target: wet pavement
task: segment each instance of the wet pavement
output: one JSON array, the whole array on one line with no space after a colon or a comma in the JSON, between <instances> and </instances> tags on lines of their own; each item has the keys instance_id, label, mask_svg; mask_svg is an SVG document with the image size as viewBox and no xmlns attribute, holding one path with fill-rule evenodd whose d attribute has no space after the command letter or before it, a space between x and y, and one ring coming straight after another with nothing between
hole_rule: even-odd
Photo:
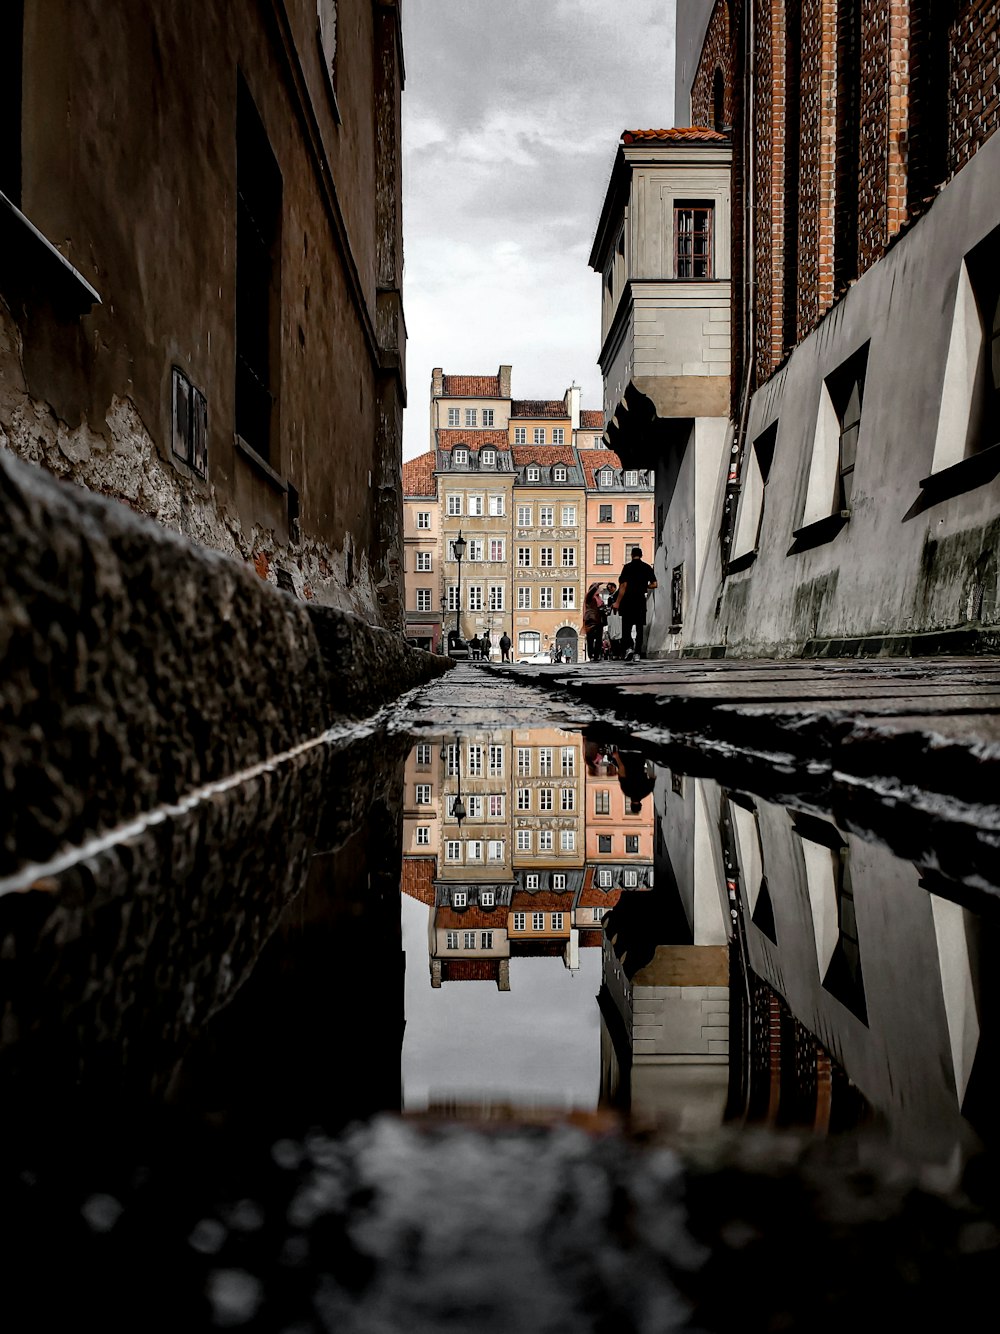
<instances>
[{"instance_id":1,"label":"wet pavement","mask_svg":"<svg viewBox=\"0 0 1000 1334\"><path fill-rule=\"evenodd\" d=\"M874 1330L901 1319L920 1328L982 1309L999 1248L995 1115L998 1062L996 788L965 796L919 785L915 766L889 786L850 782L833 739L813 758L725 742L718 712L764 708L768 689L801 715L884 721L904 699L906 670L840 672L827 663L725 672L713 663L530 669L464 665L376 716L148 830L132 831L0 896L0 1239L8 1264L8 1311L31 1311L16 1330L87 1322L127 1330L438 1331ZM936 714L914 705L894 717L970 718L953 701L989 697L989 666L943 664Z\"/></svg>"}]
</instances>

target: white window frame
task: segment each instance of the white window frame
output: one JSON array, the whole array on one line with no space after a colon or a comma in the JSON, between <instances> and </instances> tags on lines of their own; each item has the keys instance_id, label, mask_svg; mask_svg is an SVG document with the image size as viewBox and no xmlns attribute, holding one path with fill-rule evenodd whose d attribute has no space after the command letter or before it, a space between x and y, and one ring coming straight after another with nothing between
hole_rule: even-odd
<instances>
[{"instance_id":1,"label":"white window frame","mask_svg":"<svg viewBox=\"0 0 1000 1334\"><path fill-rule=\"evenodd\" d=\"M538 482L540 479L540 469L536 466L528 466L526 475L528 482Z\"/></svg>"},{"instance_id":2,"label":"white window frame","mask_svg":"<svg viewBox=\"0 0 1000 1334\"><path fill-rule=\"evenodd\" d=\"M465 408L465 427L475 427L477 424L477 409L473 408Z\"/></svg>"},{"instance_id":3,"label":"white window frame","mask_svg":"<svg viewBox=\"0 0 1000 1334\"><path fill-rule=\"evenodd\" d=\"M553 834L551 830L540 830L538 836L538 852L551 852L553 849Z\"/></svg>"},{"instance_id":4,"label":"white window frame","mask_svg":"<svg viewBox=\"0 0 1000 1334\"><path fill-rule=\"evenodd\" d=\"M461 840L447 840L445 846L445 860L451 862L457 862L461 860Z\"/></svg>"},{"instance_id":5,"label":"white window frame","mask_svg":"<svg viewBox=\"0 0 1000 1334\"><path fill-rule=\"evenodd\" d=\"M576 548L572 546L561 548L561 559L562 567L567 568L572 568L576 567Z\"/></svg>"},{"instance_id":6,"label":"white window frame","mask_svg":"<svg viewBox=\"0 0 1000 1334\"><path fill-rule=\"evenodd\" d=\"M488 509L490 517L503 517L505 513L505 498L503 494L491 494L488 499Z\"/></svg>"},{"instance_id":7,"label":"white window frame","mask_svg":"<svg viewBox=\"0 0 1000 1334\"><path fill-rule=\"evenodd\" d=\"M553 589L550 585L549 587L543 587L539 589L539 609L542 610L546 609L550 610L554 609Z\"/></svg>"},{"instance_id":8,"label":"white window frame","mask_svg":"<svg viewBox=\"0 0 1000 1334\"><path fill-rule=\"evenodd\" d=\"M488 815L490 819L503 819L505 814L505 794L489 794L487 804Z\"/></svg>"},{"instance_id":9,"label":"white window frame","mask_svg":"<svg viewBox=\"0 0 1000 1334\"><path fill-rule=\"evenodd\" d=\"M491 743L489 747L489 771L491 776L498 777L502 777L504 773L505 761L505 746L501 744Z\"/></svg>"},{"instance_id":10,"label":"white window frame","mask_svg":"<svg viewBox=\"0 0 1000 1334\"><path fill-rule=\"evenodd\" d=\"M460 610L459 601L459 590L457 584L448 586L446 591L447 601L447 611L452 612Z\"/></svg>"},{"instance_id":11,"label":"white window frame","mask_svg":"<svg viewBox=\"0 0 1000 1334\"><path fill-rule=\"evenodd\" d=\"M492 562L501 562L505 561L505 539L501 537L489 538L489 560Z\"/></svg>"},{"instance_id":12,"label":"white window frame","mask_svg":"<svg viewBox=\"0 0 1000 1334\"><path fill-rule=\"evenodd\" d=\"M432 553L429 551L418 551L416 554L416 572L426 573L432 571Z\"/></svg>"},{"instance_id":13,"label":"white window frame","mask_svg":"<svg viewBox=\"0 0 1000 1334\"><path fill-rule=\"evenodd\" d=\"M482 423L484 427L493 427L494 423L494 410L484 408L482 411Z\"/></svg>"},{"instance_id":14,"label":"white window frame","mask_svg":"<svg viewBox=\"0 0 1000 1334\"><path fill-rule=\"evenodd\" d=\"M480 906L485 907L493 907L495 904L495 892L492 890L483 890L480 895Z\"/></svg>"},{"instance_id":15,"label":"white window frame","mask_svg":"<svg viewBox=\"0 0 1000 1334\"><path fill-rule=\"evenodd\" d=\"M519 505L517 508L517 526L520 528L530 528L532 525L532 511L533 507L530 505Z\"/></svg>"},{"instance_id":16,"label":"white window frame","mask_svg":"<svg viewBox=\"0 0 1000 1334\"><path fill-rule=\"evenodd\" d=\"M432 785L428 783L419 783L415 785L415 805L430 805L432 801Z\"/></svg>"},{"instance_id":17,"label":"white window frame","mask_svg":"<svg viewBox=\"0 0 1000 1334\"><path fill-rule=\"evenodd\" d=\"M470 539L468 543L467 554L467 559L476 562L482 561L484 557L484 539Z\"/></svg>"},{"instance_id":18,"label":"white window frame","mask_svg":"<svg viewBox=\"0 0 1000 1334\"><path fill-rule=\"evenodd\" d=\"M528 568L531 564L531 547L519 546L517 549L517 565L521 568Z\"/></svg>"},{"instance_id":19,"label":"white window frame","mask_svg":"<svg viewBox=\"0 0 1000 1334\"><path fill-rule=\"evenodd\" d=\"M483 609L483 585L470 585L468 589L468 610L471 612L481 612Z\"/></svg>"},{"instance_id":20,"label":"white window frame","mask_svg":"<svg viewBox=\"0 0 1000 1334\"><path fill-rule=\"evenodd\" d=\"M539 811L552 812L554 808L554 798L553 794L554 790L550 788L540 788L537 793L538 797L538 807Z\"/></svg>"},{"instance_id":21,"label":"white window frame","mask_svg":"<svg viewBox=\"0 0 1000 1334\"><path fill-rule=\"evenodd\" d=\"M538 445L545 445L545 428L537 426L533 428L533 444Z\"/></svg>"},{"instance_id":22,"label":"white window frame","mask_svg":"<svg viewBox=\"0 0 1000 1334\"><path fill-rule=\"evenodd\" d=\"M538 772L540 776L549 777L553 775L553 757L554 753L552 747L541 747L538 751Z\"/></svg>"},{"instance_id":23,"label":"white window frame","mask_svg":"<svg viewBox=\"0 0 1000 1334\"><path fill-rule=\"evenodd\" d=\"M539 877L537 873L528 873L525 877L525 887L528 889L537 889L539 886Z\"/></svg>"},{"instance_id":24,"label":"white window frame","mask_svg":"<svg viewBox=\"0 0 1000 1334\"><path fill-rule=\"evenodd\" d=\"M526 428L522 427L514 427L514 445L526 445Z\"/></svg>"},{"instance_id":25,"label":"white window frame","mask_svg":"<svg viewBox=\"0 0 1000 1334\"><path fill-rule=\"evenodd\" d=\"M416 826L416 839L415 841L417 846L429 846L430 840L430 826Z\"/></svg>"},{"instance_id":26,"label":"white window frame","mask_svg":"<svg viewBox=\"0 0 1000 1334\"><path fill-rule=\"evenodd\" d=\"M465 890L454 890L452 896L452 906L455 908L465 908L468 904L468 892Z\"/></svg>"},{"instance_id":27,"label":"white window frame","mask_svg":"<svg viewBox=\"0 0 1000 1334\"><path fill-rule=\"evenodd\" d=\"M531 591L531 586L519 586L517 590L517 610L530 610L532 606Z\"/></svg>"},{"instance_id":28,"label":"white window frame","mask_svg":"<svg viewBox=\"0 0 1000 1334\"><path fill-rule=\"evenodd\" d=\"M449 494L446 499L447 509L447 513L449 517L459 517L463 515L462 494Z\"/></svg>"},{"instance_id":29,"label":"white window frame","mask_svg":"<svg viewBox=\"0 0 1000 1334\"><path fill-rule=\"evenodd\" d=\"M446 948L449 950L459 950L459 933L456 931L450 931L446 933Z\"/></svg>"},{"instance_id":30,"label":"white window frame","mask_svg":"<svg viewBox=\"0 0 1000 1334\"><path fill-rule=\"evenodd\" d=\"M530 776L531 772L531 752L529 747L517 747L517 772L519 776Z\"/></svg>"},{"instance_id":31,"label":"white window frame","mask_svg":"<svg viewBox=\"0 0 1000 1334\"><path fill-rule=\"evenodd\" d=\"M604 488L609 488L613 486L614 480L614 472L609 468L604 468L599 471L598 476L598 486Z\"/></svg>"},{"instance_id":32,"label":"white window frame","mask_svg":"<svg viewBox=\"0 0 1000 1334\"><path fill-rule=\"evenodd\" d=\"M431 751L431 747L429 743L419 743L415 749L415 761L418 767L429 766L432 760Z\"/></svg>"},{"instance_id":33,"label":"white window frame","mask_svg":"<svg viewBox=\"0 0 1000 1334\"><path fill-rule=\"evenodd\" d=\"M504 840L488 840L488 861L504 861L504 853L505 845Z\"/></svg>"},{"instance_id":34,"label":"white window frame","mask_svg":"<svg viewBox=\"0 0 1000 1334\"><path fill-rule=\"evenodd\" d=\"M554 427L552 430L552 445L560 445L564 444L564 428L560 427Z\"/></svg>"},{"instance_id":35,"label":"white window frame","mask_svg":"<svg viewBox=\"0 0 1000 1334\"><path fill-rule=\"evenodd\" d=\"M483 773L483 746L476 744L469 744L467 751L467 771L469 777L482 777Z\"/></svg>"},{"instance_id":36,"label":"white window frame","mask_svg":"<svg viewBox=\"0 0 1000 1334\"><path fill-rule=\"evenodd\" d=\"M554 873L552 876L552 886L553 890L562 890L566 888L567 882L567 878L565 873Z\"/></svg>"},{"instance_id":37,"label":"white window frame","mask_svg":"<svg viewBox=\"0 0 1000 1334\"><path fill-rule=\"evenodd\" d=\"M554 548L546 546L539 547L539 566L543 568L549 568L554 566Z\"/></svg>"},{"instance_id":38,"label":"white window frame","mask_svg":"<svg viewBox=\"0 0 1000 1334\"><path fill-rule=\"evenodd\" d=\"M552 931L562 931L564 926L564 912L553 912L551 916Z\"/></svg>"},{"instance_id":39,"label":"white window frame","mask_svg":"<svg viewBox=\"0 0 1000 1334\"><path fill-rule=\"evenodd\" d=\"M575 790L572 788L561 788L560 809L564 812L571 812L575 810Z\"/></svg>"},{"instance_id":40,"label":"white window frame","mask_svg":"<svg viewBox=\"0 0 1000 1334\"><path fill-rule=\"evenodd\" d=\"M545 916L544 912L538 911L532 912L532 931L544 931L545 927Z\"/></svg>"},{"instance_id":41,"label":"white window frame","mask_svg":"<svg viewBox=\"0 0 1000 1334\"><path fill-rule=\"evenodd\" d=\"M561 596L561 605L563 610L568 610L575 609L575 587L571 586L563 586Z\"/></svg>"},{"instance_id":42,"label":"white window frame","mask_svg":"<svg viewBox=\"0 0 1000 1334\"><path fill-rule=\"evenodd\" d=\"M638 485L638 472L634 470L626 470L624 474L624 482L626 486L634 487Z\"/></svg>"},{"instance_id":43,"label":"white window frame","mask_svg":"<svg viewBox=\"0 0 1000 1334\"><path fill-rule=\"evenodd\" d=\"M577 524L577 507L574 505L564 505L562 508L562 527L575 527Z\"/></svg>"},{"instance_id":44,"label":"white window frame","mask_svg":"<svg viewBox=\"0 0 1000 1334\"><path fill-rule=\"evenodd\" d=\"M431 511L417 511L416 516L416 525L417 529L428 530L431 526Z\"/></svg>"},{"instance_id":45,"label":"white window frame","mask_svg":"<svg viewBox=\"0 0 1000 1334\"><path fill-rule=\"evenodd\" d=\"M512 918L512 929L515 931L524 931L526 928L526 914L523 912L514 912Z\"/></svg>"},{"instance_id":46,"label":"white window frame","mask_svg":"<svg viewBox=\"0 0 1000 1334\"><path fill-rule=\"evenodd\" d=\"M483 862L483 844L482 840L467 840L467 861Z\"/></svg>"},{"instance_id":47,"label":"white window frame","mask_svg":"<svg viewBox=\"0 0 1000 1334\"><path fill-rule=\"evenodd\" d=\"M516 789L516 809L520 812L531 811L531 789L526 787L520 787Z\"/></svg>"},{"instance_id":48,"label":"white window frame","mask_svg":"<svg viewBox=\"0 0 1000 1334\"><path fill-rule=\"evenodd\" d=\"M449 407L447 410L447 422L448 428L460 428L460 409L456 407Z\"/></svg>"},{"instance_id":49,"label":"white window frame","mask_svg":"<svg viewBox=\"0 0 1000 1334\"><path fill-rule=\"evenodd\" d=\"M611 542L599 542L595 544L595 565L610 566L612 561L611 546Z\"/></svg>"},{"instance_id":50,"label":"white window frame","mask_svg":"<svg viewBox=\"0 0 1000 1334\"><path fill-rule=\"evenodd\" d=\"M626 888L634 888L638 887L638 872L633 869L625 869L623 877L623 886Z\"/></svg>"},{"instance_id":51,"label":"white window frame","mask_svg":"<svg viewBox=\"0 0 1000 1334\"><path fill-rule=\"evenodd\" d=\"M482 931L480 934L480 948L484 950L492 950L494 947L494 931Z\"/></svg>"},{"instance_id":52,"label":"white window frame","mask_svg":"<svg viewBox=\"0 0 1000 1334\"><path fill-rule=\"evenodd\" d=\"M467 448L463 447L455 447L452 452L452 457L453 465L457 467L464 467L468 465L469 457Z\"/></svg>"},{"instance_id":53,"label":"white window frame","mask_svg":"<svg viewBox=\"0 0 1000 1334\"><path fill-rule=\"evenodd\" d=\"M467 497L467 515L471 517L484 517L484 498L482 494L469 494Z\"/></svg>"},{"instance_id":54,"label":"white window frame","mask_svg":"<svg viewBox=\"0 0 1000 1334\"><path fill-rule=\"evenodd\" d=\"M567 479L567 469L561 465L556 465L553 470L553 481L559 483L565 483Z\"/></svg>"},{"instance_id":55,"label":"white window frame","mask_svg":"<svg viewBox=\"0 0 1000 1334\"><path fill-rule=\"evenodd\" d=\"M531 852L531 831L526 829L520 829L516 831L516 847L518 852Z\"/></svg>"},{"instance_id":56,"label":"white window frame","mask_svg":"<svg viewBox=\"0 0 1000 1334\"><path fill-rule=\"evenodd\" d=\"M561 748L560 761L561 772L562 776L571 776L575 774L576 770L576 752L573 747L565 746Z\"/></svg>"},{"instance_id":57,"label":"white window frame","mask_svg":"<svg viewBox=\"0 0 1000 1334\"><path fill-rule=\"evenodd\" d=\"M541 651L541 640L539 631L518 631L518 652L521 657L529 657Z\"/></svg>"},{"instance_id":58,"label":"white window frame","mask_svg":"<svg viewBox=\"0 0 1000 1334\"><path fill-rule=\"evenodd\" d=\"M489 587L488 608L490 611L499 612L505 611L505 584L491 584Z\"/></svg>"},{"instance_id":59,"label":"white window frame","mask_svg":"<svg viewBox=\"0 0 1000 1334\"><path fill-rule=\"evenodd\" d=\"M560 850L566 852L574 852L576 847L575 840L575 830L562 830L560 833Z\"/></svg>"},{"instance_id":60,"label":"white window frame","mask_svg":"<svg viewBox=\"0 0 1000 1334\"><path fill-rule=\"evenodd\" d=\"M594 791L594 815L610 815L610 789L599 789Z\"/></svg>"},{"instance_id":61,"label":"white window frame","mask_svg":"<svg viewBox=\"0 0 1000 1334\"><path fill-rule=\"evenodd\" d=\"M599 888L608 888L612 887L613 881L612 871L607 868L599 868L597 872L597 883Z\"/></svg>"},{"instance_id":62,"label":"white window frame","mask_svg":"<svg viewBox=\"0 0 1000 1334\"><path fill-rule=\"evenodd\" d=\"M554 506L543 505L539 507L539 527L549 528L554 527Z\"/></svg>"}]
</instances>

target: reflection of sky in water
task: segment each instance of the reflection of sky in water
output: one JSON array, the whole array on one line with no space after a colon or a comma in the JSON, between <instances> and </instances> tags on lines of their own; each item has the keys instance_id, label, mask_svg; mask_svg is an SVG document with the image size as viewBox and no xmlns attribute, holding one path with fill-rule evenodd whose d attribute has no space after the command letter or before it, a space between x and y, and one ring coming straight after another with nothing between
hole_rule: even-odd
<instances>
[{"instance_id":1,"label":"reflection of sky in water","mask_svg":"<svg viewBox=\"0 0 1000 1334\"><path fill-rule=\"evenodd\" d=\"M601 951L595 947L580 950L580 971L570 974L560 958L512 958L510 965L510 993L500 993L494 982L451 982L433 991L428 973L428 907L402 895L403 942L406 953L406 1026L403 1051L404 1110L418 1111L443 1098L508 1102L524 1106L596 1108L600 1084L600 1016L595 998L601 981Z\"/></svg>"}]
</instances>

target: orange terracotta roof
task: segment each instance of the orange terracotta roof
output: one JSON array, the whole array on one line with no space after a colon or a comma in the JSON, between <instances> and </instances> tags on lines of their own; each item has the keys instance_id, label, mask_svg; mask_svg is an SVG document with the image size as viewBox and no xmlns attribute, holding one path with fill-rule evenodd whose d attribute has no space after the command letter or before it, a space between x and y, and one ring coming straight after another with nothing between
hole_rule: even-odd
<instances>
[{"instance_id":1,"label":"orange terracotta roof","mask_svg":"<svg viewBox=\"0 0 1000 1334\"><path fill-rule=\"evenodd\" d=\"M451 959L442 961L442 981L496 981L499 976L499 966L501 961L497 959L476 960L472 959Z\"/></svg>"},{"instance_id":2,"label":"orange terracotta roof","mask_svg":"<svg viewBox=\"0 0 1000 1334\"><path fill-rule=\"evenodd\" d=\"M443 396L500 398L499 377L495 375L443 375Z\"/></svg>"},{"instance_id":3,"label":"orange terracotta roof","mask_svg":"<svg viewBox=\"0 0 1000 1334\"><path fill-rule=\"evenodd\" d=\"M581 451L579 456L584 473L586 487L597 489L596 473L606 466L610 466L614 469L620 470L622 466L620 458L612 449Z\"/></svg>"},{"instance_id":4,"label":"orange terracotta roof","mask_svg":"<svg viewBox=\"0 0 1000 1334\"><path fill-rule=\"evenodd\" d=\"M577 903L577 907L605 907L609 909L616 905L623 890L617 887L603 889L597 887L589 882L581 892ZM592 868L588 873L588 881L590 881L593 874Z\"/></svg>"},{"instance_id":5,"label":"orange terracotta roof","mask_svg":"<svg viewBox=\"0 0 1000 1334\"><path fill-rule=\"evenodd\" d=\"M484 446L504 450L509 448L507 431L491 429L465 430L454 428L438 428L437 433L438 448L449 451L456 446L465 447L474 452Z\"/></svg>"},{"instance_id":6,"label":"orange terracotta roof","mask_svg":"<svg viewBox=\"0 0 1000 1334\"><path fill-rule=\"evenodd\" d=\"M431 496L436 494L436 485L434 479L435 454L432 450L413 459L405 461L402 468L403 496Z\"/></svg>"},{"instance_id":7,"label":"orange terracotta roof","mask_svg":"<svg viewBox=\"0 0 1000 1334\"><path fill-rule=\"evenodd\" d=\"M602 410L591 410L583 409L580 414L580 428L590 430L599 429L603 431L604 425L604 415Z\"/></svg>"},{"instance_id":8,"label":"orange terracotta roof","mask_svg":"<svg viewBox=\"0 0 1000 1334\"><path fill-rule=\"evenodd\" d=\"M557 464L564 464L569 467L576 467L576 461L572 448L568 446L539 446L515 446L512 451L515 467L522 467L532 464L550 467Z\"/></svg>"},{"instance_id":9,"label":"orange terracotta roof","mask_svg":"<svg viewBox=\"0 0 1000 1334\"><path fill-rule=\"evenodd\" d=\"M518 890L513 893L510 911L568 911L573 905L574 890L559 892L551 892Z\"/></svg>"},{"instance_id":10,"label":"orange terracotta roof","mask_svg":"<svg viewBox=\"0 0 1000 1334\"><path fill-rule=\"evenodd\" d=\"M596 927L592 928L581 928L578 935L578 944L580 948L600 948L603 943L603 927L599 928Z\"/></svg>"},{"instance_id":11,"label":"orange terracotta roof","mask_svg":"<svg viewBox=\"0 0 1000 1334\"><path fill-rule=\"evenodd\" d=\"M569 419L570 415L563 400L515 400L511 404L511 417L546 418L555 417Z\"/></svg>"},{"instance_id":12,"label":"orange terracotta roof","mask_svg":"<svg viewBox=\"0 0 1000 1334\"><path fill-rule=\"evenodd\" d=\"M476 928L497 929L506 927L506 909L501 907L491 910L486 910L474 905L462 910L458 910L447 907L438 907L435 916L435 926L447 929Z\"/></svg>"},{"instance_id":13,"label":"orange terracotta roof","mask_svg":"<svg viewBox=\"0 0 1000 1334\"><path fill-rule=\"evenodd\" d=\"M663 129L627 130L622 132L622 143L627 144L652 141L679 142L691 141L729 143L730 136L710 128L697 126L675 127Z\"/></svg>"},{"instance_id":14,"label":"orange terracotta roof","mask_svg":"<svg viewBox=\"0 0 1000 1334\"><path fill-rule=\"evenodd\" d=\"M401 885L402 892L432 908L435 900L434 881L436 874L436 858L416 858L406 857L403 861Z\"/></svg>"}]
</instances>

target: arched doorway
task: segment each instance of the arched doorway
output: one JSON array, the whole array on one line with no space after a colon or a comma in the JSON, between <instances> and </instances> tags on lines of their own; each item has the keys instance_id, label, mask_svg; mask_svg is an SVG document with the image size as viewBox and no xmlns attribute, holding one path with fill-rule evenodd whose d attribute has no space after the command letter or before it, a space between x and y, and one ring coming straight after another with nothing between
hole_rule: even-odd
<instances>
[{"instance_id":1,"label":"arched doorway","mask_svg":"<svg viewBox=\"0 0 1000 1334\"><path fill-rule=\"evenodd\" d=\"M578 643L579 637L577 632L573 627L563 626L556 632L556 644L562 654L564 660L571 662L578 662Z\"/></svg>"}]
</instances>

